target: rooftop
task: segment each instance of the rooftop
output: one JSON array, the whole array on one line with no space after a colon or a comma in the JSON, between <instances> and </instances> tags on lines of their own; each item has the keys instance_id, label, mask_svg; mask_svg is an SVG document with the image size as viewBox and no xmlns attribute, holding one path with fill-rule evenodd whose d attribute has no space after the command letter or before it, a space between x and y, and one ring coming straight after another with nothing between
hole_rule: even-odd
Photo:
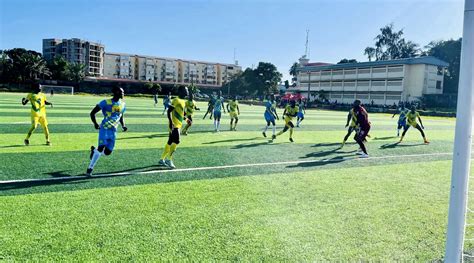
<instances>
[{"instance_id":1,"label":"rooftop","mask_svg":"<svg viewBox=\"0 0 474 263\"><path fill-rule=\"evenodd\" d=\"M323 65L324 63L309 63L302 67L298 67L297 71L310 71L325 70L336 69L357 68L361 68L378 66L397 65L404 65L425 64L446 67L450 65L448 63L435 57L431 56L423 56L425 57L420 57L400 59L379 61L365 62L352 63L336 64L329 64ZM318 64L314 66L313 64Z\"/></svg>"}]
</instances>

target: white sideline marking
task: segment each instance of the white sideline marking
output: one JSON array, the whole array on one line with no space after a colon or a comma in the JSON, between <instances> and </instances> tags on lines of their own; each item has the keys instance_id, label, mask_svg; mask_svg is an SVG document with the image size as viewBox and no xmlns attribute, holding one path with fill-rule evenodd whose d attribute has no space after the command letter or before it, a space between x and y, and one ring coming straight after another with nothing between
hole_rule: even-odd
<instances>
[{"instance_id":1,"label":"white sideline marking","mask_svg":"<svg viewBox=\"0 0 474 263\"><path fill-rule=\"evenodd\" d=\"M0 181L0 186L17 183L41 182L60 181L82 179L91 179L105 177L122 176L142 174L154 174L178 172L211 170L215 170L233 168L250 167L267 166L276 165L299 164L321 162L337 162L347 160L359 160L361 161L379 159L389 159L394 158L415 157L437 156L446 155L452 155L452 152L448 152L444 153L413 154L409 155L400 155L382 156L366 158L349 157L338 159L303 160L293 161L271 162L259 163L241 164L217 166L199 167L172 169L162 169L145 171L129 172L123 172L93 175L92 177L84 176L70 176L62 177L42 178L30 179L10 180Z\"/></svg>"}]
</instances>

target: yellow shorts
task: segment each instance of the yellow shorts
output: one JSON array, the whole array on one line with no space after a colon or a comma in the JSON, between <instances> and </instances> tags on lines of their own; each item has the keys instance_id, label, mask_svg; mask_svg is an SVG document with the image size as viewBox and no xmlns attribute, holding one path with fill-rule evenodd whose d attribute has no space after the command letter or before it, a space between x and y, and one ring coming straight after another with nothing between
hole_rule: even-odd
<instances>
[{"instance_id":1,"label":"yellow shorts","mask_svg":"<svg viewBox=\"0 0 474 263\"><path fill-rule=\"evenodd\" d=\"M286 119L285 117L285 126L287 126L289 128L293 128L294 126L293 122L292 124L292 119L291 119L287 117Z\"/></svg>"},{"instance_id":2,"label":"yellow shorts","mask_svg":"<svg viewBox=\"0 0 474 263\"><path fill-rule=\"evenodd\" d=\"M238 117L238 113L236 112L229 112L230 116L230 118L237 118Z\"/></svg>"},{"instance_id":3,"label":"yellow shorts","mask_svg":"<svg viewBox=\"0 0 474 263\"><path fill-rule=\"evenodd\" d=\"M415 128L416 128L417 124L418 126L417 122L408 122L408 124Z\"/></svg>"},{"instance_id":4,"label":"yellow shorts","mask_svg":"<svg viewBox=\"0 0 474 263\"><path fill-rule=\"evenodd\" d=\"M43 125L43 127L48 125L48 120L47 122L46 116L31 116L31 120L32 126L33 124L36 128L38 125L39 124L41 124L42 127Z\"/></svg>"}]
</instances>

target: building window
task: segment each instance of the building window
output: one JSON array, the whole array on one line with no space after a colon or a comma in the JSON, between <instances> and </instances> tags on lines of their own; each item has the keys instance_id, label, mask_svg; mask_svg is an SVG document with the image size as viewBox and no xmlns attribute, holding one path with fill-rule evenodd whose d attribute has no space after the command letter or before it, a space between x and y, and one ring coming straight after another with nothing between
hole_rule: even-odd
<instances>
[{"instance_id":1,"label":"building window","mask_svg":"<svg viewBox=\"0 0 474 263\"><path fill-rule=\"evenodd\" d=\"M443 75L443 67L438 66L437 69L437 75Z\"/></svg>"},{"instance_id":2,"label":"building window","mask_svg":"<svg viewBox=\"0 0 474 263\"><path fill-rule=\"evenodd\" d=\"M364 68L356 70L358 71L358 74L369 74L370 72L370 68Z\"/></svg>"},{"instance_id":3,"label":"building window","mask_svg":"<svg viewBox=\"0 0 474 263\"><path fill-rule=\"evenodd\" d=\"M436 89L441 89L442 87L442 82L441 81L437 81L436 84Z\"/></svg>"}]
</instances>

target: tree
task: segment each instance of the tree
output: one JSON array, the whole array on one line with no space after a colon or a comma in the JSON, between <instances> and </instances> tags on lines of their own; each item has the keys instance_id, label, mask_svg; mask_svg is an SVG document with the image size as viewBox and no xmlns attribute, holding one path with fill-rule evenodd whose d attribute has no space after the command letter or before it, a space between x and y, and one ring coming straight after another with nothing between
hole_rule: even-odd
<instances>
[{"instance_id":1,"label":"tree","mask_svg":"<svg viewBox=\"0 0 474 263\"><path fill-rule=\"evenodd\" d=\"M13 82L22 83L28 80L34 80L47 77L51 74L47 66L45 61L42 57L41 54L35 51L23 49L24 48L13 48L15 49L6 50L2 52L2 58L1 62L2 66L2 80L9 82Z\"/></svg>"},{"instance_id":2,"label":"tree","mask_svg":"<svg viewBox=\"0 0 474 263\"><path fill-rule=\"evenodd\" d=\"M81 82L85 77L86 75L86 65L81 63L68 63L67 71L68 73L68 79L77 83Z\"/></svg>"},{"instance_id":3,"label":"tree","mask_svg":"<svg viewBox=\"0 0 474 263\"><path fill-rule=\"evenodd\" d=\"M263 62L259 62L258 66L254 69L248 68L242 72L234 76L231 80L232 81L226 85L230 85L230 93L235 95L238 94L242 94L263 95L278 92L278 85L281 81L282 74L277 70L276 66L270 63Z\"/></svg>"},{"instance_id":4,"label":"tree","mask_svg":"<svg viewBox=\"0 0 474 263\"><path fill-rule=\"evenodd\" d=\"M317 95L319 100L324 102L325 101L327 100L328 96L329 93L323 89L317 91Z\"/></svg>"},{"instance_id":5,"label":"tree","mask_svg":"<svg viewBox=\"0 0 474 263\"><path fill-rule=\"evenodd\" d=\"M368 56L370 62L374 55L376 60L387 60L405 58L414 57L419 56L420 50L417 44L411 41L408 41L403 38L403 29L398 31L394 30L393 24L389 24L382 28L380 28L381 33L375 37L375 47L368 47L364 50L364 54Z\"/></svg>"},{"instance_id":6,"label":"tree","mask_svg":"<svg viewBox=\"0 0 474 263\"><path fill-rule=\"evenodd\" d=\"M292 77L291 82L292 80L292 84L295 83L296 83L297 79L297 69L299 65L297 62L294 62L290 68L289 73Z\"/></svg>"},{"instance_id":7,"label":"tree","mask_svg":"<svg viewBox=\"0 0 474 263\"><path fill-rule=\"evenodd\" d=\"M68 80L69 76L69 72L68 71L69 67L69 63L64 57L60 56L59 56L54 59L48 63L48 66L51 72L51 78L57 80Z\"/></svg>"},{"instance_id":8,"label":"tree","mask_svg":"<svg viewBox=\"0 0 474 263\"><path fill-rule=\"evenodd\" d=\"M355 59L347 59L345 58L341 60L336 64L354 63L355 63L359 62Z\"/></svg>"},{"instance_id":9,"label":"tree","mask_svg":"<svg viewBox=\"0 0 474 263\"><path fill-rule=\"evenodd\" d=\"M428 49L422 54L424 55L433 56L450 63L444 76L444 93L457 93L458 87L460 64L461 50L462 38L460 38L456 40L451 39L446 41L432 41L424 48Z\"/></svg>"},{"instance_id":10,"label":"tree","mask_svg":"<svg viewBox=\"0 0 474 263\"><path fill-rule=\"evenodd\" d=\"M290 81L286 80L284 82L285 89L289 89L290 85L289 86L289 82Z\"/></svg>"},{"instance_id":11,"label":"tree","mask_svg":"<svg viewBox=\"0 0 474 263\"><path fill-rule=\"evenodd\" d=\"M371 47L366 47L364 51L364 55L367 55L370 62L371 61L373 60L371 59L375 57L375 50L376 52L375 48Z\"/></svg>"}]
</instances>

